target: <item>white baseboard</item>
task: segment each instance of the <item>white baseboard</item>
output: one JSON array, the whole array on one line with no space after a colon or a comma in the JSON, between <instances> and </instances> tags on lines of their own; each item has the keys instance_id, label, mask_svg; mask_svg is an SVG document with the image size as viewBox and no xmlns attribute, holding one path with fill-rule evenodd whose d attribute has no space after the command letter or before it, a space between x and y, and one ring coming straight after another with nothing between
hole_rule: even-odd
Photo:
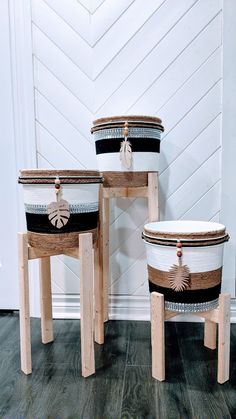
<instances>
[{"instance_id":1,"label":"white baseboard","mask_svg":"<svg viewBox=\"0 0 236 419\"><path fill-rule=\"evenodd\" d=\"M150 321L150 301L149 296L134 296L119 295L115 296L110 296L109 305L109 320L137 320ZM80 296L78 295L66 294L68 295L60 294L53 294L53 317L56 319L80 319ZM174 321L189 321L198 322L202 319L192 315L180 315L172 320ZM231 322L236 324L236 299L231 299Z\"/></svg>"}]
</instances>

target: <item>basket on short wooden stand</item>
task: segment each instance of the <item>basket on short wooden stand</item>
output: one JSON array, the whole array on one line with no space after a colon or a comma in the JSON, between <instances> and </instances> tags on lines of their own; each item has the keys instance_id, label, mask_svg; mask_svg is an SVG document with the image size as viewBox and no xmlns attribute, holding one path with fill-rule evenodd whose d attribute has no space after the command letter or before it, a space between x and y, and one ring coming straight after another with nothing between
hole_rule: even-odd
<instances>
[{"instance_id":1,"label":"basket on short wooden stand","mask_svg":"<svg viewBox=\"0 0 236 419\"><path fill-rule=\"evenodd\" d=\"M229 376L230 313L230 294L220 294L224 244L229 238L222 224L196 221L164 221L144 225L143 237L146 247L149 284L151 295L151 324L152 346L152 376L161 381L165 379L165 355L164 332L164 321L181 313L190 313L205 318L205 334L204 343L207 348L216 349L216 325L219 324L218 349L218 382L222 383L228 380Z\"/></svg>"}]
</instances>

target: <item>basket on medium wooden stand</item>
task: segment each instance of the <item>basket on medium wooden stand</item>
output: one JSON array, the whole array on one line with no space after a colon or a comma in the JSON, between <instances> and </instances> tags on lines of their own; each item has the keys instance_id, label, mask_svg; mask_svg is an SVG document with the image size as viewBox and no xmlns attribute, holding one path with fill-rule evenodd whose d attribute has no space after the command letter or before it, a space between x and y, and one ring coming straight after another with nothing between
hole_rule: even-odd
<instances>
[{"instance_id":1,"label":"basket on medium wooden stand","mask_svg":"<svg viewBox=\"0 0 236 419\"><path fill-rule=\"evenodd\" d=\"M18 237L19 249L20 308L21 369L26 374L30 374L32 370L30 332L29 290L28 265L28 260L40 258L40 282L41 320L42 342L47 343L53 341L51 286L50 256L62 254L80 259L80 297L81 319L81 353L82 375L86 377L95 372L94 348L94 321L93 298L95 286L95 339L98 343L102 343L104 334L103 327L103 311L102 300L98 291L101 286L102 277L99 267L98 229L98 202L99 190L102 180L98 172L71 170L22 170L19 179L19 183L23 184L27 229L27 233L19 233Z\"/></svg>"}]
</instances>

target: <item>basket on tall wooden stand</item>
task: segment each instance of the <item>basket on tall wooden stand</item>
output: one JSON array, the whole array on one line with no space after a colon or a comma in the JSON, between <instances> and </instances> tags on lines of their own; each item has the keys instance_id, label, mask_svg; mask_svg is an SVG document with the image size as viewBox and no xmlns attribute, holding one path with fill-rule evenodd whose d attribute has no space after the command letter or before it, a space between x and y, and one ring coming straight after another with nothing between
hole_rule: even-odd
<instances>
[{"instance_id":1,"label":"basket on tall wooden stand","mask_svg":"<svg viewBox=\"0 0 236 419\"><path fill-rule=\"evenodd\" d=\"M228 380L229 376L230 295L221 293L221 284L224 243L230 239L222 224L198 221L180 221L168 221L149 223L144 226L143 237L146 247L149 284L151 295L152 355L152 369L153 377L163 381L165 377L164 344L164 321L181 313L190 313L205 318L205 336L204 343L207 348L216 349L216 325L219 324L218 351L218 382L222 383Z\"/></svg>"},{"instance_id":2,"label":"basket on tall wooden stand","mask_svg":"<svg viewBox=\"0 0 236 419\"><path fill-rule=\"evenodd\" d=\"M124 116L114 116L98 119L94 121L91 131L94 135L98 165L100 172L104 179L103 187L101 188L100 203L101 212L100 210L101 229L100 246L102 251L101 258L101 263L103 267L103 275L104 321L108 320L108 295L109 273L109 199L120 197L124 198L131 197L144 197L148 199L149 217L149 221L157 221L159 217L158 186L158 176L160 145L161 135L164 130L161 119L150 116L126 115Z\"/></svg>"},{"instance_id":3,"label":"basket on tall wooden stand","mask_svg":"<svg viewBox=\"0 0 236 419\"><path fill-rule=\"evenodd\" d=\"M62 254L80 259L80 301L81 323L81 353L82 375L86 377L95 372L94 348L94 328L93 291L95 286L95 339L99 344L103 337L103 313L102 300L98 291L101 287L102 276L99 269L98 228L98 205L99 189L103 178L95 171L63 170L36 170L22 170L18 181L23 185L27 233L18 233L19 254L20 302L20 332L21 354L21 368L24 373L29 375L32 371L31 352L30 325L29 294L28 261L39 258L40 262L40 282L41 322L42 342L47 343L53 341L51 286L50 256ZM93 284L94 270L95 272L95 280Z\"/></svg>"}]
</instances>

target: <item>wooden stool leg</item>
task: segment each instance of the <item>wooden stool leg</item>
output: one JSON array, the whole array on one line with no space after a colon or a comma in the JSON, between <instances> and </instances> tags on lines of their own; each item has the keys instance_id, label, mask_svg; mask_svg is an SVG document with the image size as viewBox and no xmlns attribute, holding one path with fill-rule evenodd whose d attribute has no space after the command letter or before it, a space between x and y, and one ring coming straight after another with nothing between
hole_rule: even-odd
<instances>
[{"instance_id":1,"label":"wooden stool leg","mask_svg":"<svg viewBox=\"0 0 236 419\"><path fill-rule=\"evenodd\" d=\"M93 253L92 234L90 233L79 234L79 248L80 270L80 299L81 321L81 351L82 375L85 377L92 375L95 371L94 341L94 331L93 308L93 283L94 261Z\"/></svg>"},{"instance_id":2,"label":"wooden stool leg","mask_svg":"<svg viewBox=\"0 0 236 419\"><path fill-rule=\"evenodd\" d=\"M164 302L164 298L163 294L160 294L154 291L151 295L151 331L152 353L152 377L160 381L165 380L165 337L164 326L165 319Z\"/></svg>"},{"instance_id":3,"label":"wooden stool leg","mask_svg":"<svg viewBox=\"0 0 236 419\"><path fill-rule=\"evenodd\" d=\"M149 222L158 221L159 219L159 203L158 182L158 175L155 171L155 173L150 172L152 173L148 173L148 206L149 218Z\"/></svg>"},{"instance_id":4,"label":"wooden stool leg","mask_svg":"<svg viewBox=\"0 0 236 419\"><path fill-rule=\"evenodd\" d=\"M53 341L53 331L52 308L51 282L51 280L50 257L40 258L39 262L40 276L39 274L40 284L40 295L41 317L41 329L42 343L46 344Z\"/></svg>"},{"instance_id":5,"label":"wooden stool leg","mask_svg":"<svg viewBox=\"0 0 236 419\"><path fill-rule=\"evenodd\" d=\"M204 332L204 346L210 349L216 349L216 339L217 323L211 321L207 319L205 319Z\"/></svg>"},{"instance_id":6,"label":"wooden stool leg","mask_svg":"<svg viewBox=\"0 0 236 419\"><path fill-rule=\"evenodd\" d=\"M219 299L219 317L218 321L219 325L218 344L218 370L217 381L221 384L225 382L229 379L229 367L230 345L230 294L220 294Z\"/></svg>"},{"instance_id":7,"label":"wooden stool leg","mask_svg":"<svg viewBox=\"0 0 236 419\"><path fill-rule=\"evenodd\" d=\"M108 312L109 304L109 217L110 213L109 198L103 198L103 191L101 187L100 192L100 223L99 221L100 227L100 233L99 238L100 242L99 245L101 253L100 255L101 259L102 266L103 284L103 314L104 322L108 321L109 316Z\"/></svg>"},{"instance_id":8,"label":"wooden stool leg","mask_svg":"<svg viewBox=\"0 0 236 419\"><path fill-rule=\"evenodd\" d=\"M26 374L32 374L31 344L30 325L29 289L28 266L28 242L26 233L18 233L18 240L19 262L19 281L20 303L20 339L21 361L21 370Z\"/></svg>"},{"instance_id":9,"label":"wooden stool leg","mask_svg":"<svg viewBox=\"0 0 236 419\"><path fill-rule=\"evenodd\" d=\"M95 244L94 253L94 278L95 300L95 341L99 344L103 344L104 342L104 332L103 309L103 279L99 253L100 252L100 248L98 247L98 243Z\"/></svg>"}]
</instances>

